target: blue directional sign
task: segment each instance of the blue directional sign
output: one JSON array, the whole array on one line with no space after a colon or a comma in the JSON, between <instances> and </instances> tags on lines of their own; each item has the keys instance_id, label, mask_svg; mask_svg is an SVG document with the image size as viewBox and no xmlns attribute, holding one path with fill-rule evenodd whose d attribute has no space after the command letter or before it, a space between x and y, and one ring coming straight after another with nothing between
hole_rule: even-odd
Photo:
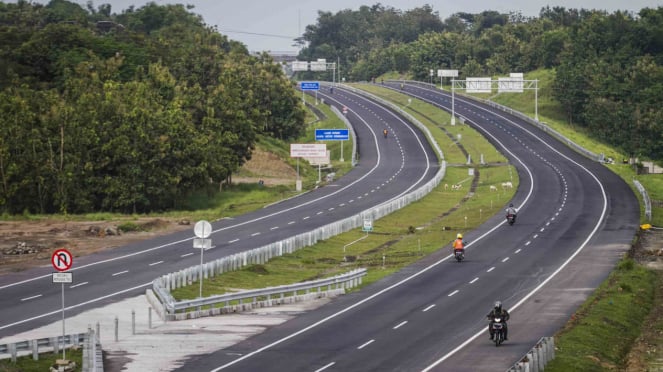
<instances>
[{"instance_id":1,"label":"blue directional sign","mask_svg":"<svg viewBox=\"0 0 663 372\"><path fill-rule=\"evenodd\" d=\"M320 83L318 82L300 82L300 88L303 90L316 90L316 91L320 89Z\"/></svg>"},{"instance_id":2,"label":"blue directional sign","mask_svg":"<svg viewBox=\"0 0 663 372\"><path fill-rule=\"evenodd\" d=\"M315 129L315 141L338 140L349 140L349 129Z\"/></svg>"}]
</instances>

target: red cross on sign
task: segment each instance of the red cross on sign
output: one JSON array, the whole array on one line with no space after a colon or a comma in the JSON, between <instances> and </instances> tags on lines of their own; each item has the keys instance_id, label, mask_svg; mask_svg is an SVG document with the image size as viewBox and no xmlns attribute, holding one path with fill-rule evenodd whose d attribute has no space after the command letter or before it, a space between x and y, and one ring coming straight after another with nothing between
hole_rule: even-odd
<instances>
[{"instance_id":1,"label":"red cross on sign","mask_svg":"<svg viewBox=\"0 0 663 372\"><path fill-rule=\"evenodd\" d=\"M70 252L65 249L57 249L53 254L51 259L53 267L57 270L61 272L69 270L72 266L73 262L73 258Z\"/></svg>"}]
</instances>

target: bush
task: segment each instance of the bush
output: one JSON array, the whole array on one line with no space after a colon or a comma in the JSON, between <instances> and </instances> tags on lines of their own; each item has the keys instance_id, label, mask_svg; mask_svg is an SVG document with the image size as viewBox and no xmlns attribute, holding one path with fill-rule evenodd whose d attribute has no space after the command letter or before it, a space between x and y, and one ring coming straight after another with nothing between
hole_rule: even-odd
<instances>
[{"instance_id":1,"label":"bush","mask_svg":"<svg viewBox=\"0 0 663 372\"><path fill-rule=\"evenodd\" d=\"M139 225L133 222L127 222L123 223L118 226L118 230L119 230L124 233L129 232L133 232L144 231L144 229Z\"/></svg>"}]
</instances>

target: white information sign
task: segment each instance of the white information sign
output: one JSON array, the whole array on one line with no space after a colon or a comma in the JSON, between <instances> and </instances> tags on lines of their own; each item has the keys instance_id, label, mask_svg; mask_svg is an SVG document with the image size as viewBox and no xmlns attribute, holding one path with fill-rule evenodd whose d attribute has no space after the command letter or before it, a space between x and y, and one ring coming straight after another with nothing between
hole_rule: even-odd
<instances>
[{"instance_id":1,"label":"white information sign","mask_svg":"<svg viewBox=\"0 0 663 372\"><path fill-rule=\"evenodd\" d=\"M193 248L198 249L211 249L212 247L212 239L197 238L193 238Z\"/></svg>"},{"instance_id":2,"label":"white information sign","mask_svg":"<svg viewBox=\"0 0 663 372\"><path fill-rule=\"evenodd\" d=\"M437 76L440 77L457 77L458 75L458 70L445 70L441 69L437 71Z\"/></svg>"},{"instance_id":3,"label":"white information sign","mask_svg":"<svg viewBox=\"0 0 663 372\"><path fill-rule=\"evenodd\" d=\"M52 279L53 283L72 283L73 281L73 273L71 272L56 272L52 273Z\"/></svg>"},{"instance_id":4,"label":"white information sign","mask_svg":"<svg viewBox=\"0 0 663 372\"><path fill-rule=\"evenodd\" d=\"M326 71L326 61L322 60L323 61L311 61L310 64L310 70L313 71Z\"/></svg>"},{"instance_id":5,"label":"white information sign","mask_svg":"<svg viewBox=\"0 0 663 372\"><path fill-rule=\"evenodd\" d=\"M326 152L326 156L324 157L309 157L303 158L306 160L312 165L327 165L331 163L330 159L331 157L331 152L332 151L328 150Z\"/></svg>"},{"instance_id":6,"label":"white information sign","mask_svg":"<svg viewBox=\"0 0 663 372\"><path fill-rule=\"evenodd\" d=\"M306 61L293 61L292 63L291 61L292 70L295 71L307 71L309 67L309 63Z\"/></svg>"},{"instance_id":7,"label":"white information sign","mask_svg":"<svg viewBox=\"0 0 663 372\"><path fill-rule=\"evenodd\" d=\"M491 84L492 79L489 77L468 77L466 83L467 84L466 89L466 93L492 93Z\"/></svg>"},{"instance_id":8,"label":"white information sign","mask_svg":"<svg viewBox=\"0 0 663 372\"><path fill-rule=\"evenodd\" d=\"M290 144L290 156L294 158L300 157L303 158L323 158L327 156L326 144Z\"/></svg>"},{"instance_id":9,"label":"white information sign","mask_svg":"<svg viewBox=\"0 0 663 372\"><path fill-rule=\"evenodd\" d=\"M498 93L523 93L524 89L523 79L515 77L498 77Z\"/></svg>"}]
</instances>

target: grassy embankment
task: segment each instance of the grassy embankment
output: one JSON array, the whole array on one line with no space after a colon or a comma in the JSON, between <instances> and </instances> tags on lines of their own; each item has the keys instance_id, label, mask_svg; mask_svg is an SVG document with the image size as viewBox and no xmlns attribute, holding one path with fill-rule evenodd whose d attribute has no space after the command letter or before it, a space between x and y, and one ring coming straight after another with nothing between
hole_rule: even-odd
<instances>
[{"instance_id":1,"label":"grassy embankment","mask_svg":"<svg viewBox=\"0 0 663 372\"><path fill-rule=\"evenodd\" d=\"M55 354L51 352L49 353L44 353L39 355L39 360L35 361L31 356L18 357L16 363L12 363L10 359L4 359L0 360L0 372L40 372L49 371L49 368L54 365L56 359L62 359L62 353ZM69 348L65 353L66 359L76 363L76 368L74 372L78 372L82 371L82 349L73 350Z\"/></svg>"},{"instance_id":2,"label":"grassy embankment","mask_svg":"<svg viewBox=\"0 0 663 372\"><path fill-rule=\"evenodd\" d=\"M513 195L514 190L489 192L489 186L510 180L517 183L517 173L508 166L504 157L473 129L464 125L450 126L441 124L450 122L449 115L425 103L414 100L409 107L416 110L410 112L427 126L441 147L448 162L459 166L448 167L445 178L439 187L424 198L395 213L374 222L374 230L368 238L348 247L344 255L343 246L365 235L359 229L339 235L290 255L276 258L264 265L253 265L238 271L227 273L204 282L203 291L206 295L224 293L230 288L242 288L247 289L278 285L331 276L359 267L368 267L368 274L363 280L364 286L392 273L430 253L442 248L447 249L456 232L464 232L480 224L499 210ZM467 195L472 179L468 174L467 160L458 147L438 125L442 126L455 138L462 133L462 144L470 154L472 159L479 159L482 153L486 163L500 165L492 166L470 165L478 171L478 186L474 194ZM380 94L402 106L407 104L407 96L376 87ZM198 286L192 286L174 291L173 295L180 299L198 297ZM463 183L463 191L454 191L443 186L449 184Z\"/></svg>"},{"instance_id":3,"label":"grassy embankment","mask_svg":"<svg viewBox=\"0 0 663 372\"><path fill-rule=\"evenodd\" d=\"M652 318L650 313L663 305L660 290L663 286L663 275L659 272L647 269L628 258L624 258L606 280L572 317L567 325L556 334L557 357L546 367L546 372L626 370L628 354L635 340L647 327L657 327L659 340L647 340L653 344L663 345L663 340L660 335L663 330L663 319ZM566 125L560 106L551 98L551 83L554 75L549 71L537 71L524 75L527 80L539 79L539 119L575 142L596 153L602 153L616 160L616 164L605 164L628 183L642 204L642 198L633 185L632 179L640 180L653 200L663 200L663 175L637 175L632 166L620 163L625 154L593 139L583 128ZM522 94L477 95L510 107L534 117L534 91L527 91ZM662 356L660 351L651 353L649 349L642 355L631 355L631 358L641 359L642 366ZM663 226L663 209L654 207L652 211L652 225ZM649 222L644 219L644 207L642 211L641 223Z\"/></svg>"}]
</instances>

